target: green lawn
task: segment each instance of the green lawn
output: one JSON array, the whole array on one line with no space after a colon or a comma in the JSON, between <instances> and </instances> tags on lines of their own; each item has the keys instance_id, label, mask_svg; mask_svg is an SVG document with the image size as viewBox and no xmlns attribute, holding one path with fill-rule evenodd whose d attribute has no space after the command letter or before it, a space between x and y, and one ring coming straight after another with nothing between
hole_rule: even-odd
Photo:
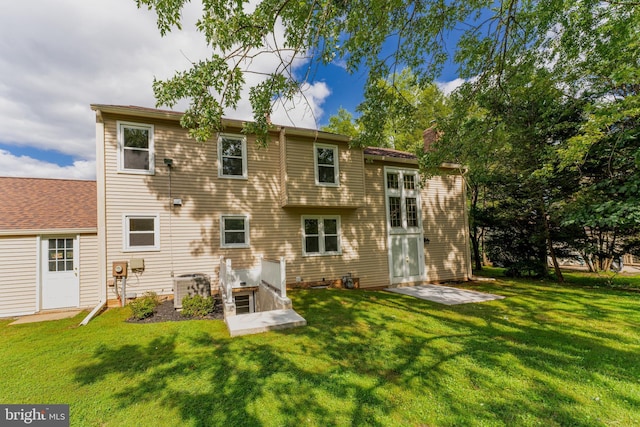
<instances>
[{"instance_id":1,"label":"green lawn","mask_svg":"<svg viewBox=\"0 0 640 427\"><path fill-rule=\"evenodd\" d=\"M334 290L290 291L296 310L308 320L308 327L231 339L221 321L191 321L144 325L124 323L128 309L115 309L104 313L85 327L76 326L82 318L28 325L5 326L10 322L0 320L0 403L69 403L72 426L317 426L342 425L403 426L526 425L619 426L640 425L640 293L559 285L545 281L505 280L466 286L507 296L504 300L450 307L386 292Z\"/></svg>"}]
</instances>

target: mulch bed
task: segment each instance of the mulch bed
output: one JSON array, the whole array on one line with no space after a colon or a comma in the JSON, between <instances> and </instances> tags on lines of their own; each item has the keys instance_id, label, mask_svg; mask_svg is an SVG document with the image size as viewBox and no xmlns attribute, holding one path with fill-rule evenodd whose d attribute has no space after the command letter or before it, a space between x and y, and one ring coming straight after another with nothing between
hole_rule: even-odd
<instances>
[{"instance_id":1,"label":"mulch bed","mask_svg":"<svg viewBox=\"0 0 640 427\"><path fill-rule=\"evenodd\" d=\"M216 299L214 309L212 313L204 317L187 317L182 315L178 310L174 309L173 300L167 300L163 302L156 308L156 312L150 317L140 320L132 318L125 320L129 323L142 323L140 324L163 322L174 321L197 320L224 320L223 311L221 302Z\"/></svg>"}]
</instances>

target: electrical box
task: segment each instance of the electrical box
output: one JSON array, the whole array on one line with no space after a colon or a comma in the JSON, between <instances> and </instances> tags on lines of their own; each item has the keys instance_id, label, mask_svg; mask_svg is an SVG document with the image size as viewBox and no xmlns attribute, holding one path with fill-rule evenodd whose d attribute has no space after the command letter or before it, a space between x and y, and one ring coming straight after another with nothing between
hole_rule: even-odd
<instances>
[{"instance_id":1,"label":"electrical box","mask_svg":"<svg viewBox=\"0 0 640 427\"><path fill-rule=\"evenodd\" d=\"M134 258L130 259L129 264L130 267L133 272L140 272L144 271L145 266L144 263L144 259L140 258Z\"/></svg>"},{"instance_id":2,"label":"electrical box","mask_svg":"<svg viewBox=\"0 0 640 427\"><path fill-rule=\"evenodd\" d=\"M127 261L114 261L112 264L112 276L116 278L125 278L127 277L128 269L128 265Z\"/></svg>"}]
</instances>

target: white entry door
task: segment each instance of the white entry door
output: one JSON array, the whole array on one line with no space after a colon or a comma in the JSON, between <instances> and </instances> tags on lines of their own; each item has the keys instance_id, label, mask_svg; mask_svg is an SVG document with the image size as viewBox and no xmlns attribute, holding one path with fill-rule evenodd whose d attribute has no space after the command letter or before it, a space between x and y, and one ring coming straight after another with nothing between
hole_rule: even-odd
<instances>
[{"instance_id":1,"label":"white entry door","mask_svg":"<svg viewBox=\"0 0 640 427\"><path fill-rule=\"evenodd\" d=\"M42 247L41 304L41 309L52 309L74 307L79 307L78 246L78 236L71 237L42 238Z\"/></svg>"},{"instance_id":2,"label":"white entry door","mask_svg":"<svg viewBox=\"0 0 640 427\"><path fill-rule=\"evenodd\" d=\"M385 188L388 230L390 275L392 283L412 282L421 280L424 274L424 259L423 236L421 217L421 205L418 173L414 170L391 168L385 168Z\"/></svg>"},{"instance_id":3,"label":"white entry door","mask_svg":"<svg viewBox=\"0 0 640 427\"><path fill-rule=\"evenodd\" d=\"M420 261L421 257L420 247L419 246L422 240L419 236L411 235L391 235L391 253L392 275L393 282L400 282L406 279L418 280L421 275L421 265Z\"/></svg>"}]
</instances>

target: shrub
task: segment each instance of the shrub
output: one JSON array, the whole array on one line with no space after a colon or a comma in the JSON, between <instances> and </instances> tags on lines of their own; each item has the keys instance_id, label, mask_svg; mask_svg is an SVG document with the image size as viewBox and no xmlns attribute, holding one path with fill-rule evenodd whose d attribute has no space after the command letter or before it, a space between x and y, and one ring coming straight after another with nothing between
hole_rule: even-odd
<instances>
[{"instance_id":1,"label":"shrub","mask_svg":"<svg viewBox=\"0 0 640 427\"><path fill-rule=\"evenodd\" d=\"M155 292L148 292L142 297L136 299L128 304L130 308L132 313L132 317L138 320L144 319L153 315L157 307L160 303L158 296Z\"/></svg>"},{"instance_id":2,"label":"shrub","mask_svg":"<svg viewBox=\"0 0 640 427\"><path fill-rule=\"evenodd\" d=\"M213 311L214 307L214 300L211 296L205 297L198 295L193 296L185 296L182 301L182 310L181 314L186 317L203 317L209 314Z\"/></svg>"}]
</instances>

